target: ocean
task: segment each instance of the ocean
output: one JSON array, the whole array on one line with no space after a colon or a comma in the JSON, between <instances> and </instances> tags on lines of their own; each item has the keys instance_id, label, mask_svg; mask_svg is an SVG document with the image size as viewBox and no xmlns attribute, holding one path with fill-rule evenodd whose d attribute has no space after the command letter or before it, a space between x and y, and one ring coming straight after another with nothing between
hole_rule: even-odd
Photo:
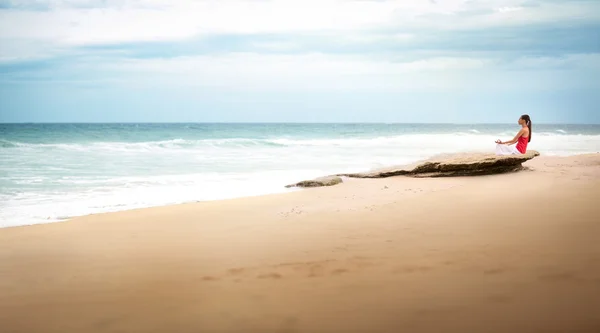
<instances>
[{"instance_id":1,"label":"ocean","mask_svg":"<svg viewBox=\"0 0 600 333\"><path fill-rule=\"evenodd\" d=\"M284 185L329 174L365 171L380 167L410 163L440 154L459 152L493 152L496 139L511 139L519 129L518 125L391 124L198 124L194 123L146 124L0 124L0 227L5 227L61 221L77 216L153 206L250 196L289 191ZM544 155L569 155L600 152L600 125L534 125L532 140L528 149L538 150Z\"/></svg>"}]
</instances>

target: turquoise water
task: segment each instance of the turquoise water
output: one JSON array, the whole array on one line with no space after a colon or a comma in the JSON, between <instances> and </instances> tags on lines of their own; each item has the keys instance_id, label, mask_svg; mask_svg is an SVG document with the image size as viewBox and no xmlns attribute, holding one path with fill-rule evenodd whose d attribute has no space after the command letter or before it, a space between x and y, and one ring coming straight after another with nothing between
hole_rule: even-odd
<instances>
[{"instance_id":1,"label":"turquoise water","mask_svg":"<svg viewBox=\"0 0 600 333\"><path fill-rule=\"evenodd\" d=\"M519 129L517 125L357 124L0 124L0 227L58 221L87 214L186 202L221 199L287 191L283 186L296 181L333 173L363 171L378 167L415 162L441 153L493 151L495 139L510 139ZM567 155L600 152L600 125L534 125L531 148L548 155Z\"/></svg>"}]
</instances>

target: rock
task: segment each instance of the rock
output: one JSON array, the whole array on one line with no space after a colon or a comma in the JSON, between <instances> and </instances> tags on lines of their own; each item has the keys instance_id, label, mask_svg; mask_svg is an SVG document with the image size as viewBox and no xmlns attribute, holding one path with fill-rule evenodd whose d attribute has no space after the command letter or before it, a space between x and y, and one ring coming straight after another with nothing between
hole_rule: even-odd
<instances>
[{"instance_id":1,"label":"rock","mask_svg":"<svg viewBox=\"0 0 600 333\"><path fill-rule=\"evenodd\" d=\"M388 168L375 170L368 172L363 173L343 174L337 175L340 176L354 178L384 178L409 175L410 173L410 168L406 167L392 167Z\"/></svg>"},{"instance_id":2,"label":"rock","mask_svg":"<svg viewBox=\"0 0 600 333\"><path fill-rule=\"evenodd\" d=\"M410 175L416 177L441 177L464 176L472 176L487 175L505 173L518 171L524 169L521 164L540 155L537 151L530 151L523 155L497 156L494 154L480 154L458 155L454 157L431 161L420 165L411 171Z\"/></svg>"},{"instance_id":3,"label":"rock","mask_svg":"<svg viewBox=\"0 0 600 333\"><path fill-rule=\"evenodd\" d=\"M383 178L402 175L422 178L431 177L473 176L495 174L518 171L522 169L522 163L540 155L537 151L530 151L523 155L497 156L493 154L473 154L451 155L436 157L415 166L388 168L364 173L337 175L358 178Z\"/></svg>"},{"instance_id":4,"label":"rock","mask_svg":"<svg viewBox=\"0 0 600 333\"><path fill-rule=\"evenodd\" d=\"M336 176L328 176L330 177L325 177L319 178L312 180L302 181L298 183L285 186L287 187L285 188L297 187L301 187L305 188L310 187L316 187L331 186L336 185L340 183L342 183L342 179L340 177Z\"/></svg>"},{"instance_id":5,"label":"rock","mask_svg":"<svg viewBox=\"0 0 600 333\"><path fill-rule=\"evenodd\" d=\"M518 171L523 169L522 163L541 155L536 151L530 151L523 155L497 156L494 154L459 154L439 156L415 165L400 167L394 167L372 171L364 173L342 174L305 181L285 187L311 187L332 186L343 182L340 177L363 178L384 178L398 176L408 176L418 178L451 177L460 176L475 176L505 173Z\"/></svg>"}]
</instances>

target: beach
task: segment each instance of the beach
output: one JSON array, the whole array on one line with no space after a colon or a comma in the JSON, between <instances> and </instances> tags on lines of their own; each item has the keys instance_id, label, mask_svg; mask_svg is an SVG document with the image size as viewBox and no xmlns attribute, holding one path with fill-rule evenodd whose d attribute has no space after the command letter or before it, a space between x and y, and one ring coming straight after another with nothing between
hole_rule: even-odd
<instances>
[{"instance_id":1,"label":"beach","mask_svg":"<svg viewBox=\"0 0 600 333\"><path fill-rule=\"evenodd\" d=\"M600 332L600 322L600 153L565 157L540 156L524 164L529 170L514 173L479 177L431 178L346 179L341 185L278 194L139 209L85 216L63 222L0 229L0 333L36 332L504 332Z\"/></svg>"},{"instance_id":2,"label":"beach","mask_svg":"<svg viewBox=\"0 0 600 333\"><path fill-rule=\"evenodd\" d=\"M198 0L0 0L0 333L600 333L600 0L423 1L361 0L301 1L257 0L214 1Z\"/></svg>"}]
</instances>

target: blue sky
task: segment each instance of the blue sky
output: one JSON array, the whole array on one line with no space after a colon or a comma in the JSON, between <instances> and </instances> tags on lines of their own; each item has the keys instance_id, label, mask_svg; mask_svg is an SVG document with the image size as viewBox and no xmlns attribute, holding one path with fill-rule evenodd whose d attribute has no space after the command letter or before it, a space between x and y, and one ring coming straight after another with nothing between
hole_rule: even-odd
<instances>
[{"instance_id":1,"label":"blue sky","mask_svg":"<svg viewBox=\"0 0 600 333\"><path fill-rule=\"evenodd\" d=\"M257 122L452 122L456 123L513 122L523 113L529 113L537 122L600 123L600 1L594 0L446 0L281 1L257 0L238 1L220 0L42 0L34 1L0 0L0 122L134 122L138 121Z\"/></svg>"}]
</instances>

